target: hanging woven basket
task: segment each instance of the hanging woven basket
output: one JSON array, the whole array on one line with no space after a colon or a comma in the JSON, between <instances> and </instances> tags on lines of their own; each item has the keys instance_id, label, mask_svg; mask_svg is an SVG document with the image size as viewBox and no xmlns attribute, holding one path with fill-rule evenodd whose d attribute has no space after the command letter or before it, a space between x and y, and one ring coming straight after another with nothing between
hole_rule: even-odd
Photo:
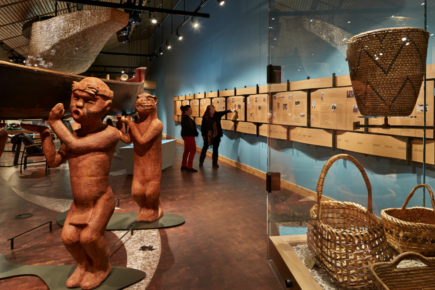
<instances>
[{"instance_id":1,"label":"hanging woven basket","mask_svg":"<svg viewBox=\"0 0 435 290\"><path fill-rule=\"evenodd\" d=\"M396 257L393 261L373 264L370 269L372 275L374 290L424 290L435 289L435 258L426 258L418 253L407 252ZM424 266L411 267L401 268L396 267L404 260L415 260L420 261L427 266Z\"/></svg>"},{"instance_id":2,"label":"hanging woven basket","mask_svg":"<svg viewBox=\"0 0 435 290\"><path fill-rule=\"evenodd\" d=\"M435 213L433 209L422 207L415 207L407 209L406 206L416 190L423 187L427 188L431 199L432 207L435 209L434 195L430 187L425 184L421 184L414 187L401 209L395 208L386 209L381 211L382 221L389 244L399 252L414 252L419 253L425 256L435 256Z\"/></svg>"},{"instance_id":3,"label":"hanging woven basket","mask_svg":"<svg viewBox=\"0 0 435 290\"><path fill-rule=\"evenodd\" d=\"M359 111L364 116L410 116L415 106L423 80L423 76L426 68L426 62L429 32L419 28L388 28L370 31L356 35L349 40L345 39L342 44L348 44L346 59L348 63L353 88Z\"/></svg>"},{"instance_id":4,"label":"hanging woven basket","mask_svg":"<svg viewBox=\"0 0 435 290\"><path fill-rule=\"evenodd\" d=\"M323 267L342 288L356 288L371 287L372 283L369 268L373 263L392 260L393 250L388 245L381 222L372 212L372 195L370 182L364 169L354 157L346 154L340 154L334 156L327 161L322 170L317 185L317 204L310 209L310 219L308 227L308 246L315 256L321 263ZM356 166L363 176L368 192L368 209L351 202L327 201L321 201L326 174L334 162L341 159L349 160Z\"/></svg>"}]
</instances>

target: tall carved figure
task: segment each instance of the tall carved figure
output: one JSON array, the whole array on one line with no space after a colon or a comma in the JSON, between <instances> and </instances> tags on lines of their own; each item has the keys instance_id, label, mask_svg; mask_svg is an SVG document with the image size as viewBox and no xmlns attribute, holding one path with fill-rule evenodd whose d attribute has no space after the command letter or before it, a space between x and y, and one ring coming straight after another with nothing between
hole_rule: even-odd
<instances>
[{"instance_id":1,"label":"tall carved figure","mask_svg":"<svg viewBox=\"0 0 435 290\"><path fill-rule=\"evenodd\" d=\"M139 121L132 121L124 117L120 120L129 126L129 136L134 145L134 171L132 189L132 194L134 199L140 208L137 220L139 222L152 222L162 217L163 211L160 199L160 186L162 166L162 135L163 125L157 116L157 97L146 93L137 96L136 109L139 115Z\"/></svg>"},{"instance_id":2,"label":"tall carved figure","mask_svg":"<svg viewBox=\"0 0 435 290\"><path fill-rule=\"evenodd\" d=\"M7 132L4 129L4 128L6 125L7 124L4 123L0 124L0 157L1 157L4 150L4 149L8 136Z\"/></svg>"},{"instance_id":3,"label":"tall carved figure","mask_svg":"<svg viewBox=\"0 0 435 290\"><path fill-rule=\"evenodd\" d=\"M81 126L72 135L60 120L64 113L63 104L57 104L51 111L48 123L63 143L57 154L48 128L42 126L26 125L21 126L26 129L39 132L42 139L45 156L50 167L59 166L64 160L68 160L70 171L71 186L74 199L65 222L61 237L66 248L78 263L78 267L68 279L66 286L71 288L79 286L83 289L93 289L99 286L111 272L111 266L109 260L109 249L107 241L104 235L107 224L114 211L115 202L112 190L109 183L109 173L113 156L117 142L126 136L113 127L105 125L101 120L110 108L113 94L105 83L96 78L85 78L81 82L73 84L70 107L73 118Z\"/></svg>"}]
</instances>

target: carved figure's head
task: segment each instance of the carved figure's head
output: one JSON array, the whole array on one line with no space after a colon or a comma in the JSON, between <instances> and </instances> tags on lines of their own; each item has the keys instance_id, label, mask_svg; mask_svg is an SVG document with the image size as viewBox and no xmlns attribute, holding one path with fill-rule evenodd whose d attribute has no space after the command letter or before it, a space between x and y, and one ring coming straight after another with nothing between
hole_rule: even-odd
<instances>
[{"instance_id":1,"label":"carved figure's head","mask_svg":"<svg viewBox=\"0 0 435 290\"><path fill-rule=\"evenodd\" d=\"M157 109L156 105L158 101L157 97L147 93L144 93L139 95L138 94L135 106L138 113L141 114L143 113L148 114L153 111Z\"/></svg>"},{"instance_id":2,"label":"carved figure's head","mask_svg":"<svg viewBox=\"0 0 435 290\"><path fill-rule=\"evenodd\" d=\"M110 109L112 103L113 93L103 81L97 78L90 77L82 80L82 81L73 83L71 101L70 105L72 116L76 122L85 125L94 123L102 119L102 118Z\"/></svg>"}]
</instances>

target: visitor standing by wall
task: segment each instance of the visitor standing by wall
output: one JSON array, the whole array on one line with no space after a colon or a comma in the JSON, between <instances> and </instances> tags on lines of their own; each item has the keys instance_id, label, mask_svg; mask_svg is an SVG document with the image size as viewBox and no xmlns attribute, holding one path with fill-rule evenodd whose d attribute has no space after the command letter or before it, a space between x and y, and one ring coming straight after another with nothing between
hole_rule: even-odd
<instances>
[{"instance_id":1,"label":"visitor standing by wall","mask_svg":"<svg viewBox=\"0 0 435 290\"><path fill-rule=\"evenodd\" d=\"M196 144L195 137L199 135L197 131L195 122L189 117L192 115L192 109L190 105L181 106L182 116L181 125L182 129L181 131L181 135L184 141L184 146L185 146L184 150L181 170L185 170L188 172L197 172L197 169L192 168L193 164L193 160L196 152Z\"/></svg>"},{"instance_id":2,"label":"visitor standing by wall","mask_svg":"<svg viewBox=\"0 0 435 290\"><path fill-rule=\"evenodd\" d=\"M213 163L213 167L218 168L218 149L222 135L223 137L221 122L221 118L228 113L233 112L237 112L237 110L227 110L219 112L216 112L214 105L209 105L204 113L201 128L202 136L204 141L204 145L200 157L200 166L203 166L207 150L209 146L213 146L213 153L212 157Z\"/></svg>"}]
</instances>

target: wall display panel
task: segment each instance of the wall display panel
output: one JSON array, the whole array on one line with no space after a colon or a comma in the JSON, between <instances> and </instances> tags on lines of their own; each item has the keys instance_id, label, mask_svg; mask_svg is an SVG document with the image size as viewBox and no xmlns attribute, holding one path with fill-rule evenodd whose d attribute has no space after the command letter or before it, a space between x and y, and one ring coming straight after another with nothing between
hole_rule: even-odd
<instances>
[{"instance_id":1,"label":"wall display panel","mask_svg":"<svg viewBox=\"0 0 435 290\"><path fill-rule=\"evenodd\" d=\"M178 101L178 97L173 97L173 101Z\"/></svg>"},{"instance_id":2,"label":"wall display panel","mask_svg":"<svg viewBox=\"0 0 435 290\"><path fill-rule=\"evenodd\" d=\"M237 110L237 113L228 113L227 116L227 120L229 120L246 121L245 110L245 105L246 105L245 101L245 97L239 96L232 96L227 98L227 108L230 110Z\"/></svg>"},{"instance_id":3,"label":"wall display panel","mask_svg":"<svg viewBox=\"0 0 435 290\"><path fill-rule=\"evenodd\" d=\"M416 105L413 111L410 116L415 118L405 117L390 117L388 121L390 125L409 126L424 126L424 85L422 85L419 94ZM435 81L431 80L426 82L426 126L434 126L434 82ZM368 132L390 135L394 135L414 137L423 137L423 129L402 128L404 129L390 129L370 128ZM377 118L375 119L370 119L368 124L375 125L380 125L384 123L384 118ZM427 138L434 138L434 134L433 130L426 130L426 134Z\"/></svg>"},{"instance_id":4,"label":"wall display panel","mask_svg":"<svg viewBox=\"0 0 435 290\"><path fill-rule=\"evenodd\" d=\"M324 78L320 78L310 79L292 82L290 84L290 89L291 91L302 90L310 89L325 88L329 88L333 87L333 81L332 77L328 77Z\"/></svg>"},{"instance_id":5,"label":"wall display panel","mask_svg":"<svg viewBox=\"0 0 435 290\"><path fill-rule=\"evenodd\" d=\"M238 132L250 134L256 134L257 132L257 127L255 124L248 122L237 122L237 124L236 131Z\"/></svg>"},{"instance_id":6,"label":"wall display panel","mask_svg":"<svg viewBox=\"0 0 435 290\"><path fill-rule=\"evenodd\" d=\"M186 100L190 100L194 99L194 95L193 94L191 95L186 95L185 98Z\"/></svg>"},{"instance_id":7,"label":"wall display panel","mask_svg":"<svg viewBox=\"0 0 435 290\"><path fill-rule=\"evenodd\" d=\"M241 88L236 90L236 95L248 95L255 94L259 93L257 91L257 87L250 87L248 88Z\"/></svg>"},{"instance_id":8,"label":"wall display panel","mask_svg":"<svg viewBox=\"0 0 435 290\"><path fill-rule=\"evenodd\" d=\"M247 121L251 122L266 123L268 122L268 112L269 96L266 94L262 94L260 95L252 95L247 97L247 104L246 102L247 110L247 115L246 117Z\"/></svg>"},{"instance_id":9,"label":"wall display panel","mask_svg":"<svg viewBox=\"0 0 435 290\"><path fill-rule=\"evenodd\" d=\"M200 111L199 108L200 104L200 100L194 99L195 100L190 100L190 105L192 109L192 116L197 117L201 116L200 115Z\"/></svg>"},{"instance_id":10,"label":"wall display panel","mask_svg":"<svg viewBox=\"0 0 435 290\"><path fill-rule=\"evenodd\" d=\"M363 119L359 118L361 115L358 109L352 87L343 87L339 88L321 89L311 92L311 127L341 130L353 130L353 122L359 121L364 122ZM364 131L361 129L357 131Z\"/></svg>"},{"instance_id":11,"label":"wall display panel","mask_svg":"<svg viewBox=\"0 0 435 290\"><path fill-rule=\"evenodd\" d=\"M422 163L423 161L423 154L424 148L423 144L423 139L417 138L413 139L412 140L412 158L411 156L412 161L414 161ZM426 145L426 162L429 164L435 164L435 141L433 140L427 140Z\"/></svg>"},{"instance_id":12,"label":"wall display panel","mask_svg":"<svg viewBox=\"0 0 435 290\"><path fill-rule=\"evenodd\" d=\"M219 97L225 97L232 96L236 93L234 93L234 89L230 90L219 91Z\"/></svg>"},{"instance_id":13,"label":"wall display panel","mask_svg":"<svg viewBox=\"0 0 435 290\"><path fill-rule=\"evenodd\" d=\"M190 100L183 100L185 101L181 101L182 105L183 106L190 105Z\"/></svg>"},{"instance_id":14,"label":"wall display panel","mask_svg":"<svg viewBox=\"0 0 435 290\"><path fill-rule=\"evenodd\" d=\"M213 104L217 112L225 111L226 109L226 99L224 98L213 98L212 101L212 106ZM222 118L225 119L225 116Z\"/></svg>"},{"instance_id":15,"label":"wall display panel","mask_svg":"<svg viewBox=\"0 0 435 290\"><path fill-rule=\"evenodd\" d=\"M211 99L201 99L200 102L200 117L202 117L206 111L208 105L211 105Z\"/></svg>"},{"instance_id":16,"label":"wall display panel","mask_svg":"<svg viewBox=\"0 0 435 290\"><path fill-rule=\"evenodd\" d=\"M287 140L288 138L288 126L269 124L264 124L259 127L259 135L275 139Z\"/></svg>"},{"instance_id":17,"label":"wall display panel","mask_svg":"<svg viewBox=\"0 0 435 290\"><path fill-rule=\"evenodd\" d=\"M276 84L271 84L259 87L259 92L260 94L267 93L271 93L288 91L288 84L286 83L280 83Z\"/></svg>"},{"instance_id":18,"label":"wall display panel","mask_svg":"<svg viewBox=\"0 0 435 290\"><path fill-rule=\"evenodd\" d=\"M182 101L177 101L175 102L174 103L174 114L177 115L181 115L182 113L181 109L182 103Z\"/></svg>"},{"instance_id":19,"label":"wall display panel","mask_svg":"<svg viewBox=\"0 0 435 290\"><path fill-rule=\"evenodd\" d=\"M185 100L186 99L185 96L180 96L179 95L178 100Z\"/></svg>"},{"instance_id":20,"label":"wall display panel","mask_svg":"<svg viewBox=\"0 0 435 290\"><path fill-rule=\"evenodd\" d=\"M206 98L213 98L218 97L218 93L216 92L208 92L210 93L206 93Z\"/></svg>"},{"instance_id":21,"label":"wall display panel","mask_svg":"<svg viewBox=\"0 0 435 290\"><path fill-rule=\"evenodd\" d=\"M203 125L202 124L202 118L201 117L197 117L196 119L195 117L195 124L199 126Z\"/></svg>"},{"instance_id":22,"label":"wall display panel","mask_svg":"<svg viewBox=\"0 0 435 290\"><path fill-rule=\"evenodd\" d=\"M275 94L272 97L273 110L271 123L276 124L288 125L307 126L307 121L308 117L307 110L307 92L301 91L293 91L289 92L283 92Z\"/></svg>"},{"instance_id":23,"label":"wall display panel","mask_svg":"<svg viewBox=\"0 0 435 290\"><path fill-rule=\"evenodd\" d=\"M292 127L289 132L289 137L290 141L293 141L308 144L320 146L332 147L332 133L326 130L312 128Z\"/></svg>"},{"instance_id":24,"label":"wall display panel","mask_svg":"<svg viewBox=\"0 0 435 290\"><path fill-rule=\"evenodd\" d=\"M195 97L195 99L201 99L205 98L205 93L199 93L194 95Z\"/></svg>"},{"instance_id":25,"label":"wall display panel","mask_svg":"<svg viewBox=\"0 0 435 290\"><path fill-rule=\"evenodd\" d=\"M222 128L223 130L234 131L235 131L236 126L237 122L229 120L222 120L221 122Z\"/></svg>"}]
</instances>

